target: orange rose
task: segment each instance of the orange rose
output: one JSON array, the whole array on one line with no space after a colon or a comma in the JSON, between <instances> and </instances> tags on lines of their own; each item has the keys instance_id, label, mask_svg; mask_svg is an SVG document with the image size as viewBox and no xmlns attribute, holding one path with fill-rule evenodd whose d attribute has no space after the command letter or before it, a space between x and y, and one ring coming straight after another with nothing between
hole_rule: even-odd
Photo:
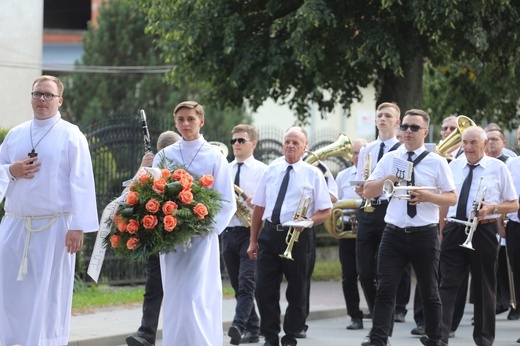
<instances>
[{"instance_id":1,"label":"orange rose","mask_svg":"<svg viewBox=\"0 0 520 346\"><path fill-rule=\"evenodd\" d=\"M157 217L154 215L147 215L143 217L142 222L144 228L147 229L153 229L157 225L158 221Z\"/></svg>"},{"instance_id":2,"label":"orange rose","mask_svg":"<svg viewBox=\"0 0 520 346\"><path fill-rule=\"evenodd\" d=\"M134 192L132 191L128 193L126 197L126 203L132 206L138 203L138 196L139 196L138 192Z\"/></svg>"},{"instance_id":3,"label":"orange rose","mask_svg":"<svg viewBox=\"0 0 520 346\"><path fill-rule=\"evenodd\" d=\"M127 224L128 225L124 220L120 219L115 222L116 226L120 232L126 232L127 228Z\"/></svg>"},{"instance_id":4,"label":"orange rose","mask_svg":"<svg viewBox=\"0 0 520 346\"><path fill-rule=\"evenodd\" d=\"M191 204L193 201L193 194L188 190L184 190L186 191L182 191L178 194L178 198L182 203L187 204Z\"/></svg>"},{"instance_id":5,"label":"orange rose","mask_svg":"<svg viewBox=\"0 0 520 346\"><path fill-rule=\"evenodd\" d=\"M164 191L166 184L166 180L162 178L160 178L155 180L152 188L154 191L160 194L164 193Z\"/></svg>"},{"instance_id":6,"label":"orange rose","mask_svg":"<svg viewBox=\"0 0 520 346\"><path fill-rule=\"evenodd\" d=\"M121 243L120 245L119 243L121 239L121 236L119 234L115 234L111 236L110 239L111 246L114 248L119 248L121 247Z\"/></svg>"},{"instance_id":7,"label":"orange rose","mask_svg":"<svg viewBox=\"0 0 520 346\"><path fill-rule=\"evenodd\" d=\"M128 249L132 250L136 248L140 245L139 240L138 238L132 237L127 241L126 245Z\"/></svg>"},{"instance_id":8,"label":"orange rose","mask_svg":"<svg viewBox=\"0 0 520 346\"><path fill-rule=\"evenodd\" d=\"M186 170L182 169L178 169L174 171L172 175L173 179L179 181L181 178L183 176L187 174L188 174Z\"/></svg>"},{"instance_id":9,"label":"orange rose","mask_svg":"<svg viewBox=\"0 0 520 346\"><path fill-rule=\"evenodd\" d=\"M141 184L145 184L151 181L152 181L152 177L147 173L143 173L139 176L138 180Z\"/></svg>"},{"instance_id":10,"label":"orange rose","mask_svg":"<svg viewBox=\"0 0 520 346\"><path fill-rule=\"evenodd\" d=\"M180 181L179 181L181 185L183 190L190 190L192 186L193 182L193 178L191 176L187 175L181 177Z\"/></svg>"},{"instance_id":11,"label":"orange rose","mask_svg":"<svg viewBox=\"0 0 520 346\"><path fill-rule=\"evenodd\" d=\"M205 174L207 175L203 175L199 180L199 184L202 186L207 188L213 185L214 181L214 177L210 174Z\"/></svg>"},{"instance_id":12,"label":"orange rose","mask_svg":"<svg viewBox=\"0 0 520 346\"><path fill-rule=\"evenodd\" d=\"M146 203L145 207L147 211L154 214L158 212L160 209L160 203L155 199L151 199Z\"/></svg>"},{"instance_id":13,"label":"orange rose","mask_svg":"<svg viewBox=\"0 0 520 346\"><path fill-rule=\"evenodd\" d=\"M174 215L175 212L178 208L177 204L175 202L171 201L166 201L162 207L162 210L165 215Z\"/></svg>"},{"instance_id":14,"label":"orange rose","mask_svg":"<svg viewBox=\"0 0 520 346\"><path fill-rule=\"evenodd\" d=\"M172 232L176 226L177 224L177 219L174 217L170 215L166 215L168 216L165 216L164 221L163 219L164 227L165 231L170 232Z\"/></svg>"},{"instance_id":15,"label":"orange rose","mask_svg":"<svg viewBox=\"0 0 520 346\"><path fill-rule=\"evenodd\" d=\"M194 207L193 211L196 216L201 220L204 219L204 218L208 213L207 207L201 203L199 203Z\"/></svg>"},{"instance_id":16,"label":"orange rose","mask_svg":"<svg viewBox=\"0 0 520 346\"><path fill-rule=\"evenodd\" d=\"M136 220L132 219L128 221L127 228L126 228L129 233L134 234L138 231L139 227L139 222Z\"/></svg>"},{"instance_id":17,"label":"orange rose","mask_svg":"<svg viewBox=\"0 0 520 346\"><path fill-rule=\"evenodd\" d=\"M161 172L162 178L166 179L170 177L171 175L170 171L166 169L161 169Z\"/></svg>"}]
</instances>

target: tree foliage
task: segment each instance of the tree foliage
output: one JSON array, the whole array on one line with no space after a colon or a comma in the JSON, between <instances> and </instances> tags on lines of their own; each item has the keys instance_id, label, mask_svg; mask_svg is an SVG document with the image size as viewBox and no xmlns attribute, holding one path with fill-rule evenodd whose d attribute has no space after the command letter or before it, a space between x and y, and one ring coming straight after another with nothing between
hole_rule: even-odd
<instances>
[{"instance_id":1,"label":"tree foliage","mask_svg":"<svg viewBox=\"0 0 520 346\"><path fill-rule=\"evenodd\" d=\"M190 83L174 84L166 83L165 74L132 73L124 72L118 73L73 73L66 82L65 99L62 111L66 117L81 125L88 125L98 119L113 119L124 114L133 119L138 113L139 109L145 109L149 124L160 124L173 130L172 111L176 104L187 99L195 99L206 107L206 112L211 118L208 123L212 124L215 120L215 126L205 126L205 133L212 137L222 133L228 134L234 124L244 121L244 112L239 108L216 110L212 104L207 104L202 89L191 88ZM154 35L145 32L146 21L143 13L139 11L136 1L130 0L113 0L103 2L98 19L98 27L90 26L83 39L84 54L78 66L109 66L113 67L140 66L165 66L165 61L161 54L161 50L153 45Z\"/></svg>"},{"instance_id":2,"label":"tree foliage","mask_svg":"<svg viewBox=\"0 0 520 346\"><path fill-rule=\"evenodd\" d=\"M240 105L245 99L254 110L268 98L290 105L298 114L300 121L306 122L310 102L315 102L322 111L330 111L338 103L347 109L353 101L361 98L360 88L374 82L377 92L377 102L397 101L403 109L423 106L423 64L428 61L435 66L444 66L453 60L464 62L478 61L486 70L491 66L509 64L513 48L504 42L503 37L518 46L518 11L509 0L494 1L490 0L469 1L459 0L432 1L428 0L390 0L368 1L330 0L238 1L234 0L137 0L148 17L148 30L158 36L157 43L163 52L167 63L175 65L175 69L168 77L173 84L195 81L208 86L209 98L223 105Z\"/></svg>"}]
</instances>

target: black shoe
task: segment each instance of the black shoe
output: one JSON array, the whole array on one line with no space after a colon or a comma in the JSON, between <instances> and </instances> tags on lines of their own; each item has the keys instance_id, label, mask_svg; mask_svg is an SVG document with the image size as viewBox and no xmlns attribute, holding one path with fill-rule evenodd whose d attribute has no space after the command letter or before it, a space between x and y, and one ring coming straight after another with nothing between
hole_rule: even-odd
<instances>
[{"instance_id":1,"label":"black shoe","mask_svg":"<svg viewBox=\"0 0 520 346\"><path fill-rule=\"evenodd\" d=\"M423 345L427 345L428 340L429 340L428 336L422 336L421 335L420 340L422 344Z\"/></svg>"},{"instance_id":2,"label":"black shoe","mask_svg":"<svg viewBox=\"0 0 520 346\"><path fill-rule=\"evenodd\" d=\"M423 326L419 326L417 327L416 327L411 330L411 334L414 335L420 336L425 335L425 328Z\"/></svg>"},{"instance_id":3,"label":"black shoe","mask_svg":"<svg viewBox=\"0 0 520 346\"><path fill-rule=\"evenodd\" d=\"M450 331L449 334L449 338L454 338L455 336L455 331Z\"/></svg>"},{"instance_id":4,"label":"black shoe","mask_svg":"<svg viewBox=\"0 0 520 346\"><path fill-rule=\"evenodd\" d=\"M520 338L518 338L517 341L517 343L520 343Z\"/></svg>"},{"instance_id":5,"label":"black shoe","mask_svg":"<svg viewBox=\"0 0 520 346\"><path fill-rule=\"evenodd\" d=\"M370 336L366 336L362 341L361 346L370 346L371 344Z\"/></svg>"},{"instance_id":6,"label":"black shoe","mask_svg":"<svg viewBox=\"0 0 520 346\"><path fill-rule=\"evenodd\" d=\"M400 323L404 323L405 321L405 314L403 313L395 313L394 317L394 321Z\"/></svg>"},{"instance_id":7,"label":"black shoe","mask_svg":"<svg viewBox=\"0 0 520 346\"><path fill-rule=\"evenodd\" d=\"M446 344L439 340L436 341L432 339L429 339L428 336L422 336L421 335L420 340L422 344L427 346L436 345L446 345Z\"/></svg>"},{"instance_id":8,"label":"black shoe","mask_svg":"<svg viewBox=\"0 0 520 346\"><path fill-rule=\"evenodd\" d=\"M139 336L135 335L131 335L126 338L126 342L128 346L153 346L155 345L149 342L145 339Z\"/></svg>"},{"instance_id":9,"label":"black shoe","mask_svg":"<svg viewBox=\"0 0 520 346\"><path fill-rule=\"evenodd\" d=\"M520 319L520 309L512 309L512 307L507 317L508 320L516 320Z\"/></svg>"},{"instance_id":10,"label":"black shoe","mask_svg":"<svg viewBox=\"0 0 520 346\"><path fill-rule=\"evenodd\" d=\"M274 343L275 342L265 341L266 342L262 345L265 346L278 346L278 342Z\"/></svg>"},{"instance_id":11,"label":"black shoe","mask_svg":"<svg viewBox=\"0 0 520 346\"><path fill-rule=\"evenodd\" d=\"M503 312L508 311L509 307L508 306L504 306L500 307L497 306L496 311L496 315L503 313Z\"/></svg>"},{"instance_id":12,"label":"black shoe","mask_svg":"<svg viewBox=\"0 0 520 346\"><path fill-rule=\"evenodd\" d=\"M369 311L368 313L363 313L363 319L372 319L372 315Z\"/></svg>"},{"instance_id":13,"label":"black shoe","mask_svg":"<svg viewBox=\"0 0 520 346\"><path fill-rule=\"evenodd\" d=\"M245 330L241 337L241 339L240 343L244 344L245 343L255 343L259 342L259 334L257 333L253 333L247 330Z\"/></svg>"},{"instance_id":14,"label":"black shoe","mask_svg":"<svg viewBox=\"0 0 520 346\"><path fill-rule=\"evenodd\" d=\"M363 329L363 322L362 320L357 318L353 318L351 321L351 324L346 327L346 329L351 330L356 330Z\"/></svg>"},{"instance_id":15,"label":"black shoe","mask_svg":"<svg viewBox=\"0 0 520 346\"><path fill-rule=\"evenodd\" d=\"M307 337L305 328L304 330L303 330L300 332L294 335L294 337L299 339L303 339Z\"/></svg>"},{"instance_id":16,"label":"black shoe","mask_svg":"<svg viewBox=\"0 0 520 346\"><path fill-rule=\"evenodd\" d=\"M230 343L233 345L239 345L242 337L242 328L234 324L232 324L229 329L228 332L228 336L232 337L231 338Z\"/></svg>"}]
</instances>

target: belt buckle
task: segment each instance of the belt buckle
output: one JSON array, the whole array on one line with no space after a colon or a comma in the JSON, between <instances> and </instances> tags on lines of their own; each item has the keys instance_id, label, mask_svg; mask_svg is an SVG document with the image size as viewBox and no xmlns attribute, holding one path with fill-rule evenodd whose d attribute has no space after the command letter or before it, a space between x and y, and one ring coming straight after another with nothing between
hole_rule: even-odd
<instances>
[{"instance_id":1,"label":"belt buckle","mask_svg":"<svg viewBox=\"0 0 520 346\"><path fill-rule=\"evenodd\" d=\"M275 227L276 231L280 231L279 232L286 230L284 229L285 227L281 225L283 224L277 224Z\"/></svg>"},{"instance_id":2,"label":"belt buckle","mask_svg":"<svg viewBox=\"0 0 520 346\"><path fill-rule=\"evenodd\" d=\"M406 227L404 228L403 228L405 233L412 233L411 227Z\"/></svg>"}]
</instances>

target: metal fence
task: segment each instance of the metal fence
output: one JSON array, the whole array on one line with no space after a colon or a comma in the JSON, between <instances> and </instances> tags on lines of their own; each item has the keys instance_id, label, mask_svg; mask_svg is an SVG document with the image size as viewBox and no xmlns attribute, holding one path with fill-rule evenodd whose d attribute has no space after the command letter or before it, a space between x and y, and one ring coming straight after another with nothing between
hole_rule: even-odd
<instances>
[{"instance_id":1,"label":"metal fence","mask_svg":"<svg viewBox=\"0 0 520 346\"><path fill-rule=\"evenodd\" d=\"M137 116L133 119L126 118L116 119L109 119L93 124L87 129L86 134L89 143L95 178L98 210L100 216L105 206L122 192L122 182L132 178L139 166L144 152L142 130L140 121ZM137 284L145 281L144 268L142 264L130 263L124 260L117 258L111 248L107 250L99 282L113 285L122 284ZM259 128L259 142L255 151L255 158L268 164L277 158L283 155L282 148L283 129L272 126ZM76 272L78 277L84 281L88 281L86 272L95 240L96 233L85 235L85 246L78 256ZM313 143L309 149L313 151L336 141L338 133L333 130L327 130L313 134L309 140ZM342 157L332 157L324 161L334 174L348 166L348 162ZM162 129L173 128L171 124L148 124L152 142L156 140ZM205 138L209 141L218 141L224 143L229 149L228 162L234 158L228 135L217 138ZM155 143L151 143L154 148Z\"/></svg>"}]
</instances>

